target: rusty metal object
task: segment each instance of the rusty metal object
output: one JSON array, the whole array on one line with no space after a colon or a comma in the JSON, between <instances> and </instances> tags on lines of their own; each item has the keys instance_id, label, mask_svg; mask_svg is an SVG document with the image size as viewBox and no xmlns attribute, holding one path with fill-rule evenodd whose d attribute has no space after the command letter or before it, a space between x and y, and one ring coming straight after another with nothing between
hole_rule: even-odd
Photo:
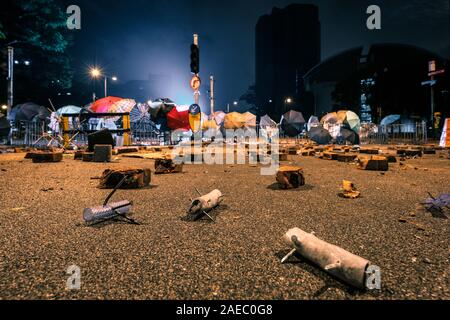
<instances>
[{"instance_id":1,"label":"rusty metal object","mask_svg":"<svg viewBox=\"0 0 450 320\"><path fill-rule=\"evenodd\" d=\"M160 174L177 173L181 173L183 169L183 163L178 164L174 163L172 159L156 159L155 162L155 174Z\"/></svg>"},{"instance_id":2,"label":"rusty metal object","mask_svg":"<svg viewBox=\"0 0 450 320\"><path fill-rule=\"evenodd\" d=\"M126 177L125 181L121 184L120 189L133 189L146 187L150 185L151 179L151 170L147 168L125 168L121 169L109 169L105 170L100 178L99 186L98 187L102 189L110 189L115 188L122 179Z\"/></svg>"},{"instance_id":3,"label":"rusty metal object","mask_svg":"<svg viewBox=\"0 0 450 320\"><path fill-rule=\"evenodd\" d=\"M348 198L353 199L357 198L360 196L360 192L358 191L357 190L353 182L347 180L343 180L342 192L341 194L344 198Z\"/></svg>"},{"instance_id":4,"label":"rusty metal object","mask_svg":"<svg viewBox=\"0 0 450 320\"><path fill-rule=\"evenodd\" d=\"M52 163L57 162L61 162L63 158L63 152L39 151L35 152L31 152L27 154L25 158L32 159L33 163L48 163L48 162Z\"/></svg>"},{"instance_id":5,"label":"rusty metal object","mask_svg":"<svg viewBox=\"0 0 450 320\"><path fill-rule=\"evenodd\" d=\"M383 156L371 156L370 158L360 157L358 159L358 169L366 170L379 171L388 171L389 167L387 158Z\"/></svg>"},{"instance_id":6,"label":"rusty metal object","mask_svg":"<svg viewBox=\"0 0 450 320\"><path fill-rule=\"evenodd\" d=\"M303 170L301 167L293 166L283 166L278 169L276 177L278 184L281 189L292 189L297 188L305 184L305 179L303 175Z\"/></svg>"}]
</instances>

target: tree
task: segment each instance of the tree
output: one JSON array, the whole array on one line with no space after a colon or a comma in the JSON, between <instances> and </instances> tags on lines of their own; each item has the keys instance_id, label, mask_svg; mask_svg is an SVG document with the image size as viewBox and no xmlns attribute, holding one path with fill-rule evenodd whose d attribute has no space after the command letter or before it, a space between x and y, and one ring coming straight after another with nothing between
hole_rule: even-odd
<instances>
[{"instance_id":1,"label":"tree","mask_svg":"<svg viewBox=\"0 0 450 320\"><path fill-rule=\"evenodd\" d=\"M69 47L72 42L72 37L66 25L67 18L64 7L57 0L3 0L1 6L3 7L0 13L0 42L3 54L3 62L6 58L6 48L9 43L14 43L15 55L18 60L30 60L31 64L26 67L18 65L14 74L16 81L20 85L15 85L15 101L17 102L33 98L42 100L58 90L71 88L73 73L70 59L67 53ZM6 64L1 64L0 67L5 75L6 69ZM1 86L5 88L4 77Z\"/></svg>"}]
</instances>

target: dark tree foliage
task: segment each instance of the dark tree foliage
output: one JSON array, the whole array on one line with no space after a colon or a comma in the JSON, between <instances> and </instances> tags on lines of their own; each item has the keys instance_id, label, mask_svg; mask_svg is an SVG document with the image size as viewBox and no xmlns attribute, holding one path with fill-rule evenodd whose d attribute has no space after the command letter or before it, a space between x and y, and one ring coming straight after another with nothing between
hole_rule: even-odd
<instances>
[{"instance_id":1,"label":"dark tree foliage","mask_svg":"<svg viewBox=\"0 0 450 320\"><path fill-rule=\"evenodd\" d=\"M15 65L14 75L15 79L15 103L36 99L41 100L49 97L60 90L71 88L73 73L70 59L68 55L68 50L72 42L72 36L66 25L67 16L65 10L65 6L56 0L3 0L0 5L0 41L2 56L0 66L3 76L1 81L2 91L2 99L5 95L6 87L5 79L7 68L6 62L7 58L7 45L12 43L15 50L15 59L22 62L28 60L32 63L27 67L22 63Z\"/></svg>"}]
</instances>

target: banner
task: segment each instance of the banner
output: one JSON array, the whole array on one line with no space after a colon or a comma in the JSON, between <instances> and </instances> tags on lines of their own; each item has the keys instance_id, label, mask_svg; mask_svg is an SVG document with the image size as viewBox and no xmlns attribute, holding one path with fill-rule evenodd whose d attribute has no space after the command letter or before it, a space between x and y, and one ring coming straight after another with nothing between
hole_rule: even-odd
<instances>
[{"instance_id":1,"label":"banner","mask_svg":"<svg viewBox=\"0 0 450 320\"><path fill-rule=\"evenodd\" d=\"M440 146L443 147L450 147L450 118L447 118L444 123L444 125L440 141Z\"/></svg>"}]
</instances>

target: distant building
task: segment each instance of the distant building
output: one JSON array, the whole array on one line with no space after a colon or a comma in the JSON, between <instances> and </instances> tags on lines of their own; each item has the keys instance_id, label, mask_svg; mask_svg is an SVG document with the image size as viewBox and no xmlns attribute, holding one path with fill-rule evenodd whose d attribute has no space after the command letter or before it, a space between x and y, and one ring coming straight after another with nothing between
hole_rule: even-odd
<instances>
[{"instance_id":1,"label":"distant building","mask_svg":"<svg viewBox=\"0 0 450 320\"><path fill-rule=\"evenodd\" d=\"M403 114L419 119L428 119L431 115L430 108L431 100L430 87L421 83L429 79L428 72L428 61L436 60L437 69L447 69L445 74L436 76L437 82L434 87L436 110L449 116L449 102L448 98L449 84L449 61L432 52L418 47L399 44L374 44L366 47L359 47L345 51L324 61L310 70L304 77L305 88L313 97L313 114L320 116L327 112L348 109L355 111L360 115L362 121L378 123L385 116L391 114Z\"/></svg>"},{"instance_id":2,"label":"distant building","mask_svg":"<svg viewBox=\"0 0 450 320\"><path fill-rule=\"evenodd\" d=\"M297 109L304 112L302 109L303 77L309 70L320 62L321 56L321 29L319 19L319 11L317 6L308 4L292 4L283 9L273 8L272 14L259 17L256 27L256 103L262 113L268 113L272 118L279 120L282 114L290 109Z\"/></svg>"}]
</instances>

